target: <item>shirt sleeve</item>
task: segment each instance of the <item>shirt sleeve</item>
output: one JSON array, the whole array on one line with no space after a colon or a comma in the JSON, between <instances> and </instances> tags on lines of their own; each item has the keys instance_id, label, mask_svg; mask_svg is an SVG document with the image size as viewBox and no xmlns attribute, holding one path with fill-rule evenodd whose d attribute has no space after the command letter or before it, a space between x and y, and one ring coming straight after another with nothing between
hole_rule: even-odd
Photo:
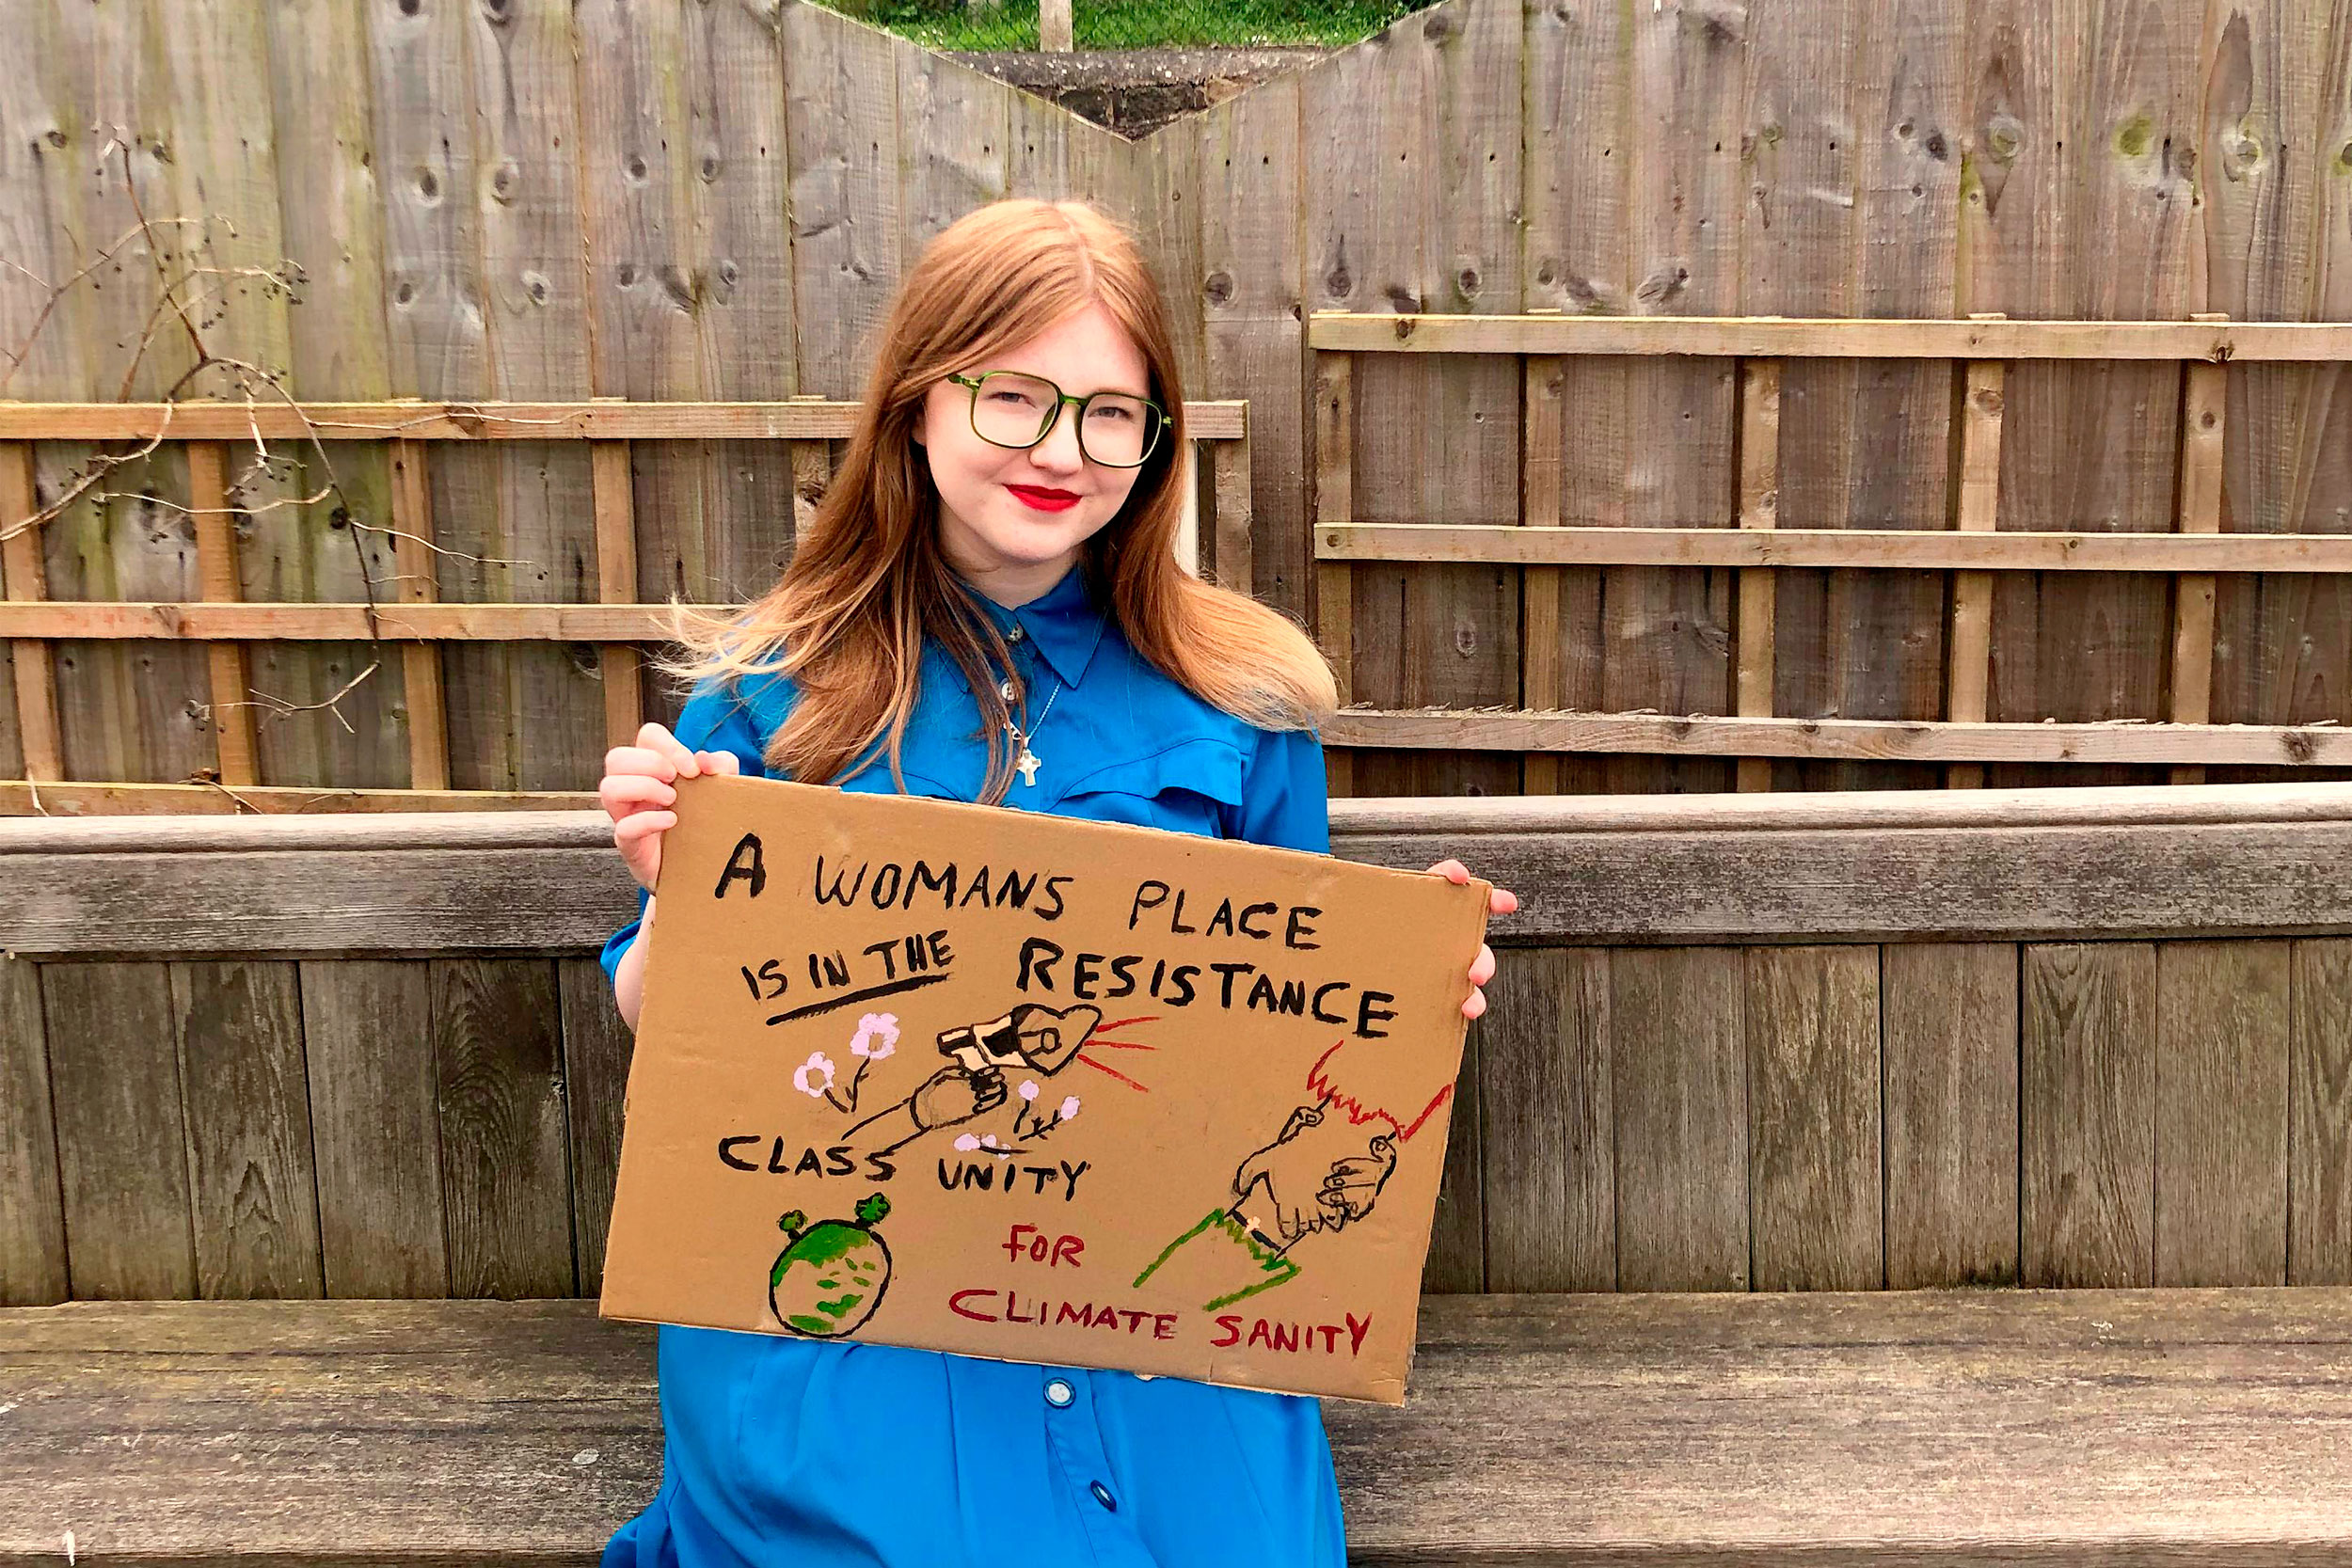
<instances>
[{"instance_id":1,"label":"shirt sleeve","mask_svg":"<svg viewBox=\"0 0 2352 1568\"><path fill-rule=\"evenodd\" d=\"M1317 736L1310 731L1261 731L1243 783L1243 800L1235 821L1229 824L1229 836L1250 843L1323 853L1329 853L1327 775L1323 748Z\"/></svg>"},{"instance_id":2,"label":"shirt sleeve","mask_svg":"<svg viewBox=\"0 0 2352 1568\"><path fill-rule=\"evenodd\" d=\"M766 777L761 738L755 732L747 705L738 696L734 687L706 682L695 687L672 733L691 751L726 752L734 755L743 777ZM615 978L620 960L638 935L650 894L640 888L636 916L608 940L598 959L610 982Z\"/></svg>"}]
</instances>

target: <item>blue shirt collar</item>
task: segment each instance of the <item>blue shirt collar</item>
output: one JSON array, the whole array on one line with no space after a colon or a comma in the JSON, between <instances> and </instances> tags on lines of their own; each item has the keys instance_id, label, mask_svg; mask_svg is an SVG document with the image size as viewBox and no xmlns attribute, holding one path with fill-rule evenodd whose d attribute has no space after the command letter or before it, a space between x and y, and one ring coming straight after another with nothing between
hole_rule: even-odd
<instances>
[{"instance_id":1,"label":"blue shirt collar","mask_svg":"<svg viewBox=\"0 0 2352 1568\"><path fill-rule=\"evenodd\" d=\"M1087 671L1104 631L1105 617L1083 562L1076 564L1047 593L1012 610L982 595L975 595L1000 632L1010 639L1015 626L1065 685L1076 687Z\"/></svg>"}]
</instances>

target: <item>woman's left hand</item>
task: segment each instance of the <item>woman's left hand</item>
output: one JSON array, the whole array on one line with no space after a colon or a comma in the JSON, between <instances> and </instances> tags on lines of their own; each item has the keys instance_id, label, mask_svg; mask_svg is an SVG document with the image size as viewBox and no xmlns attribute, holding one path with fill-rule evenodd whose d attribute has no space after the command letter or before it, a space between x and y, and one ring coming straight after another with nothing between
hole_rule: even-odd
<instances>
[{"instance_id":1,"label":"woman's left hand","mask_svg":"<svg viewBox=\"0 0 2352 1568\"><path fill-rule=\"evenodd\" d=\"M1461 1008L1464 1018L1476 1019L1486 1011L1486 1004L1483 986L1495 974L1496 962L1491 947L1483 943L1469 972L1471 989ZM1515 894L1500 886L1490 890L1488 905L1490 914L1508 914L1518 911L1518 903ZM1460 861L1448 859L1431 866L1431 872L1442 875L1457 885L1468 885L1471 876Z\"/></svg>"}]
</instances>

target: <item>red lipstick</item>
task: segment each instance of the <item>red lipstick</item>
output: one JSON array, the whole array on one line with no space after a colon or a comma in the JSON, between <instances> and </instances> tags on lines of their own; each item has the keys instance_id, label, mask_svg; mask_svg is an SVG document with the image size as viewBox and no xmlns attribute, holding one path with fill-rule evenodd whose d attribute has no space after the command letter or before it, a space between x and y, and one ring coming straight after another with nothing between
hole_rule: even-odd
<instances>
[{"instance_id":1,"label":"red lipstick","mask_svg":"<svg viewBox=\"0 0 2352 1568\"><path fill-rule=\"evenodd\" d=\"M1033 487L1021 485L1006 486L1015 497L1033 509L1047 512L1061 512L1076 504L1081 498L1073 493L1057 489Z\"/></svg>"}]
</instances>

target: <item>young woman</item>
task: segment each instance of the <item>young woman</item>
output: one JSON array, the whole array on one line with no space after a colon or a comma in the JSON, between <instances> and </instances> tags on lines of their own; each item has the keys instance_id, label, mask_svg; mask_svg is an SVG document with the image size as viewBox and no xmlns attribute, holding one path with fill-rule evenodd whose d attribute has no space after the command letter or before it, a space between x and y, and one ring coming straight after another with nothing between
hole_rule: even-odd
<instances>
[{"instance_id":1,"label":"young woman","mask_svg":"<svg viewBox=\"0 0 2352 1568\"><path fill-rule=\"evenodd\" d=\"M1172 557L1181 507L1182 390L1157 290L1132 240L1088 206L1019 200L977 210L930 243L895 300L848 458L780 581L739 618L691 625L678 673L697 682L674 735L657 724L610 754L601 794L620 851L644 888L654 886L677 778L737 771L1328 850L1324 761L1311 727L1335 705L1332 675L1306 636L1272 610L1188 577ZM995 1561L1151 1568L1343 1564L1341 1504L1316 1402L1174 1379L997 1362L888 1347L667 1326L658 1336L665 1470L659 1495L607 1546L604 1568L944 1567ZM604 954L623 1016L635 1027L652 906ZM1477 1017L1494 960L1481 951L1463 1010Z\"/></svg>"}]
</instances>

